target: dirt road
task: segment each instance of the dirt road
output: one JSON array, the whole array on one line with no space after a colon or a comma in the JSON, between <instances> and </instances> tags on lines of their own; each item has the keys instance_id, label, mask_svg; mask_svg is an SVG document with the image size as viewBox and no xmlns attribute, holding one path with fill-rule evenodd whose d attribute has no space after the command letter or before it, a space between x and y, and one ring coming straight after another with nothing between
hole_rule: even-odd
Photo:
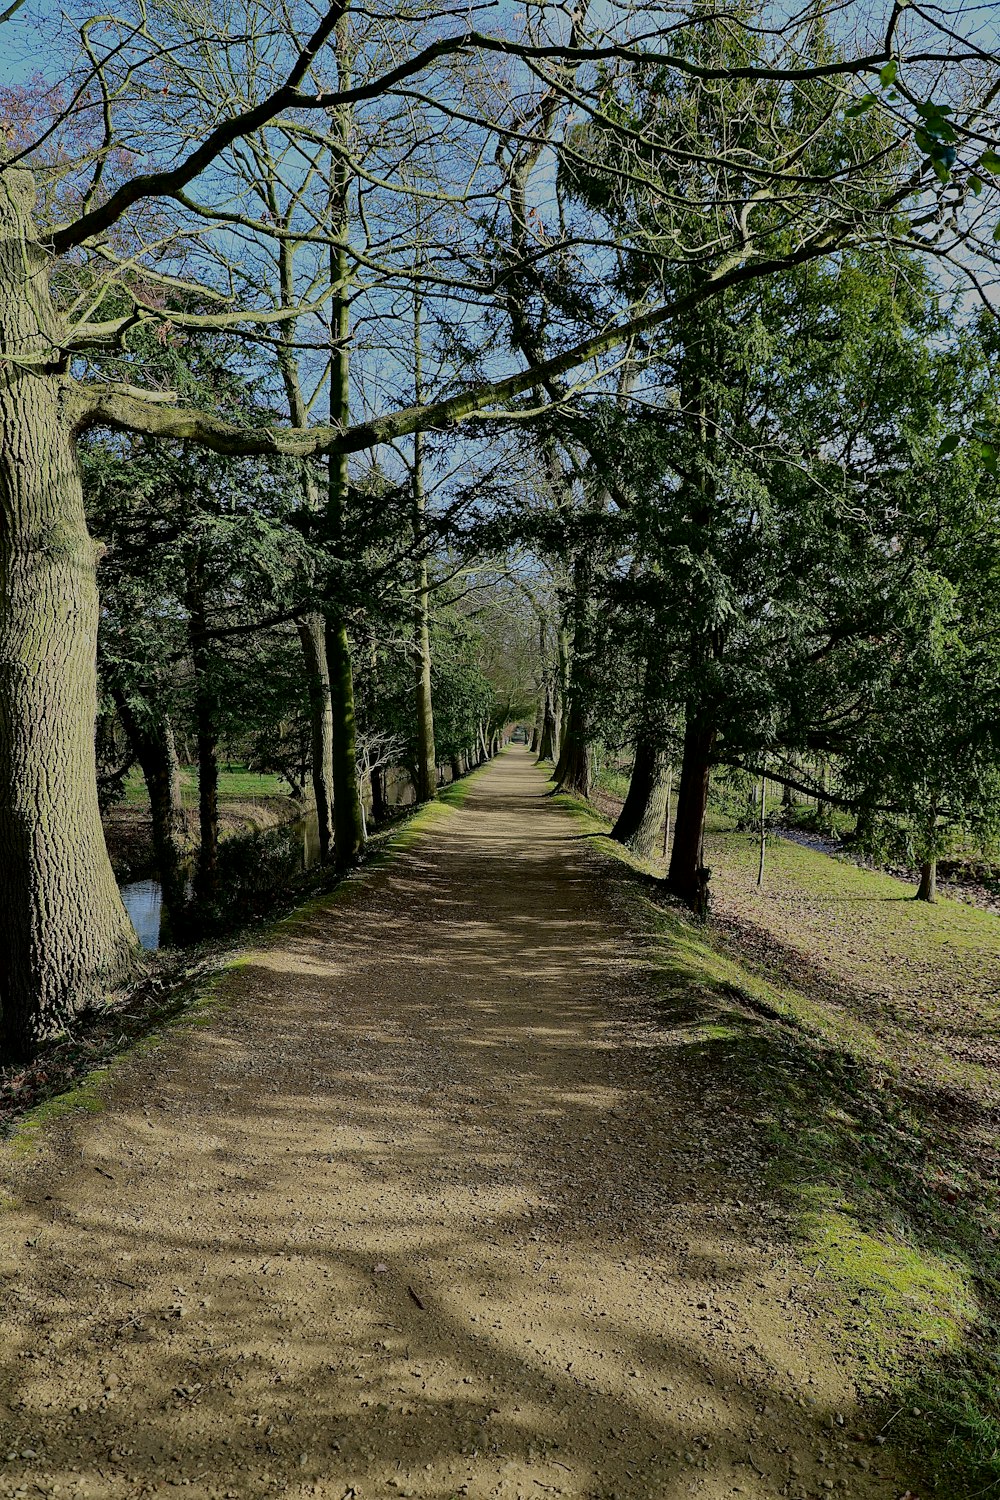
<instances>
[{"instance_id":1,"label":"dirt road","mask_svg":"<svg viewBox=\"0 0 1000 1500\"><path fill-rule=\"evenodd\" d=\"M0 1162L13 1202L0 1217L0 1495L251 1497L574 1497L644 1500L845 1496L893 1500L907 1487L886 1474L886 1454L858 1431L849 1370L835 1357L815 1295L762 1191L756 1143L735 1097L687 1064L686 1018L663 1004L603 852L591 848L567 814L542 800L545 784L525 750L513 749L475 778L464 805L434 817L420 840L341 899L300 921L229 974L209 1022L117 1067L103 1110L50 1125L41 1152L27 1160L0 1146Z\"/></svg>"}]
</instances>

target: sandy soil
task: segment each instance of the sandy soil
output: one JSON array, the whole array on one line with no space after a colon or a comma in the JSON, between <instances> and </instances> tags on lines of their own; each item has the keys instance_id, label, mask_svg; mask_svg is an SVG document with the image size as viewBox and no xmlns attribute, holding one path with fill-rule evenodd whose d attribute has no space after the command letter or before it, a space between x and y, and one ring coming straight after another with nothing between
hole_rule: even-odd
<instances>
[{"instance_id":1,"label":"sandy soil","mask_svg":"<svg viewBox=\"0 0 1000 1500\"><path fill-rule=\"evenodd\" d=\"M829 1315L785 1238L779 1211L762 1196L759 1145L729 1086L691 1070L682 1041L684 1018L658 1005L654 979L615 890L614 868L543 795L545 783L525 750L513 749L477 777L462 808L442 813L410 850L256 952L228 977L210 1022L118 1067L104 1110L50 1125L40 1152L27 1162L3 1146L0 1163L14 1202L0 1219L0 1495L258 1497L593 1497L641 1500L849 1496L856 1500L894 1500L905 1490L852 1407L852 1374L824 1328Z\"/></svg>"}]
</instances>

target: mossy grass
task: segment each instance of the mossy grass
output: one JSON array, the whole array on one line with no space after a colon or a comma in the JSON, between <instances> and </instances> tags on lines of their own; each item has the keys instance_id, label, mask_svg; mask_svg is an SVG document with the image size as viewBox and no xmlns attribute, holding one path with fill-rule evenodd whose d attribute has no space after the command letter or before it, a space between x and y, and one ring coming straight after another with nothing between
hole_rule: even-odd
<instances>
[{"instance_id":1,"label":"mossy grass","mask_svg":"<svg viewBox=\"0 0 1000 1500\"><path fill-rule=\"evenodd\" d=\"M94 1068L78 1086L44 1101L33 1108L17 1125L9 1139L9 1148L14 1156L30 1155L34 1152L40 1136L52 1123L78 1112L93 1114L101 1113L105 1106L103 1086L108 1074L108 1068ZM14 1207L14 1200L10 1200L8 1206Z\"/></svg>"},{"instance_id":2,"label":"mossy grass","mask_svg":"<svg viewBox=\"0 0 1000 1500\"><path fill-rule=\"evenodd\" d=\"M768 1146L770 1191L785 1208L799 1255L823 1293L835 1338L852 1360L875 1420L924 1472L927 1492L948 1500L1000 1493L1000 1218L994 1170L993 1099L983 1067L928 1047L919 1011L863 1005L865 974L845 951L846 933L869 921L878 938L870 966L876 988L907 964L950 985L1000 954L1000 919L954 901L928 908L898 881L784 840L769 845L769 889L785 893L781 939L805 936L815 961L789 972L722 922L696 922L667 900L656 874L608 838L608 822L581 800L556 793L551 801L567 810L595 850L628 869L615 884L633 922L645 932L665 1017L689 1065L730 1079L746 1110L748 1128L762 1133ZM756 874L755 840L717 823L707 842L708 859L725 891L752 887ZM969 1020L990 1037L997 1032L997 1002L980 983ZM779 909L762 901L752 912L761 930Z\"/></svg>"},{"instance_id":3,"label":"mossy grass","mask_svg":"<svg viewBox=\"0 0 1000 1500\"><path fill-rule=\"evenodd\" d=\"M221 802L259 798L290 797L289 783L277 774L253 772L242 766L220 767L218 793ZM124 782L125 800L130 806L148 803L148 795L141 773L133 769ZM183 767L180 772L181 792L184 803L191 807L198 807L198 768Z\"/></svg>"}]
</instances>

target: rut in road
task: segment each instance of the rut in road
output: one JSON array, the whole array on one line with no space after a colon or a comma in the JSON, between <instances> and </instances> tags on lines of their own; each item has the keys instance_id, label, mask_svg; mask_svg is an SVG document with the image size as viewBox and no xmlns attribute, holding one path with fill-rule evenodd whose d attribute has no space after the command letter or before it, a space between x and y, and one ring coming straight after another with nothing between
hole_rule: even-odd
<instances>
[{"instance_id":1,"label":"rut in road","mask_svg":"<svg viewBox=\"0 0 1000 1500\"><path fill-rule=\"evenodd\" d=\"M861 1439L848 1370L821 1332L822 1310L764 1193L761 1161L732 1083L688 1065L690 1018L660 1001L646 943L617 894L618 867L545 797L545 779L524 750L513 748L475 777L462 806L433 815L414 844L254 950L227 976L209 1021L115 1067L101 1114L77 1114L49 1127L41 1151L26 1161L1 1148L14 1203L0 1217L0 1494L234 1497L541 1497L552 1495L648 1500L849 1496L856 1500L895 1500L885 1453Z\"/></svg>"}]
</instances>

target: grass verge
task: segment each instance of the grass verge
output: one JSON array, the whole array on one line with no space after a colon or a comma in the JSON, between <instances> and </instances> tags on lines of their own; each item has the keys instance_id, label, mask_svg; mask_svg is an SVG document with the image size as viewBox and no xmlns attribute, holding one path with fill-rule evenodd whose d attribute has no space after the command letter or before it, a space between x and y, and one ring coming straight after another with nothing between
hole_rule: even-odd
<instances>
[{"instance_id":1,"label":"grass verge","mask_svg":"<svg viewBox=\"0 0 1000 1500\"><path fill-rule=\"evenodd\" d=\"M167 949L146 958L141 980L106 1004L79 1015L65 1031L45 1042L31 1063L0 1067L0 1139L14 1156L30 1155L42 1139L48 1125L75 1111L100 1112L116 1064L156 1047L179 1026L206 1026L226 999L225 980L260 949L335 904L357 899L370 887L371 879L397 855L409 848L441 818L464 801L478 772L473 772L441 789L435 801L405 811L371 837L365 861L346 877L335 877L330 870L313 872L312 892L304 900L305 886L289 891L289 910L222 943L203 943L192 949Z\"/></svg>"},{"instance_id":2,"label":"grass verge","mask_svg":"<svg viewBox=\"0 0 1000 1500\"><path fill-rule=\"evenodd\" d=\"M717 829L708 848L718 906L712 921L697 924L665 899L655 873L605 837L608 823L589 805L561 794L551 800L568 810L596 848L630 868L615 884L648 942L669 1024L683 1016L687 1059L740 1089L750 1129L767 1143L770 1191L783 1206L800 1255L823 1292L831 1337L849 1356L875 1420L925 1475L922 1491L947 1500L1000 1495L1000 1266L996 1142L1000 1079L988 1064L997 1030L997 1001L987 978L1000 947L1000 919L955 903L920 907L898 881L790 844L773 849L767 898L751 890L752 838Z\"/></svg>"}]
</instances>

